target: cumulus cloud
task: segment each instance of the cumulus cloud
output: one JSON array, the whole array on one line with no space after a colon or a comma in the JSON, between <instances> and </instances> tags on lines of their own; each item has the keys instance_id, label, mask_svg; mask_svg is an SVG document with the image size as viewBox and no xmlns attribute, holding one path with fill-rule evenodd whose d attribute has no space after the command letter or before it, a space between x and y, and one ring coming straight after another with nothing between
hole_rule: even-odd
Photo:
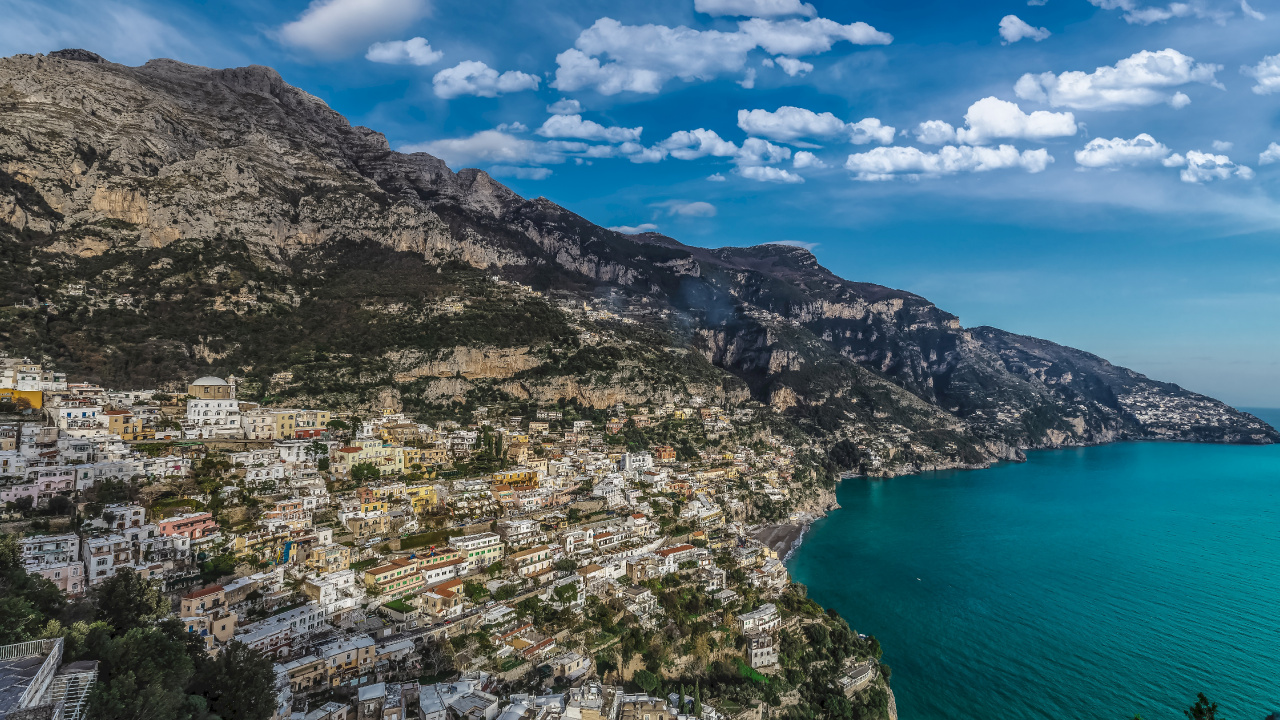
<instances>
[{"instance_id":1,"label":"cumulus cloud","mask_svg":"<svg viewBox=\"0 0 1280 720\"><path fill-rule=\"evenodd\" d=\"M436 73L432 81L436 96L447 99L465 95L472 95L484 97L495 97L500 94L537 89L541 78L536 76L517 71L498 72L480 61L464 61L455 66Z\"/></svg>"},{"instance_id":2,"label":"cumulus cloud","mask_svg":"<svg viewBox=\"0 0 1280 720\"><path fill-rule=\"evenodd\" d=\"M546 120L536 133L549 138L576 138L591 141L617 143L639 140L643 127L630 128L613 126L605 126L590 120L584 120L579 114L571 115L554 115Z\"/></svg>"},{"instance_id":3,"label":"cumulus cloud","mask_svg":"<svg viewBox=\"0 0 1280 720\"><path fill-rule=\"evenodd\" d=\"M444 139L404 146L401 150L408 153L425 152L442 159L453 169L484 164L497 164L507 166L550 164L563 162L563 156L539 142L517 137L498 130L484 130L467 137Z\"/></svg>"},{"instance_id":4,"label":"cumulus cloud","mask_svg":"<svg viewBox=\"0 0 1280 720\"><path fill-rule=\"evenodd\" d=\"M1223 152L1231 150L1234 145L1231 141L1215 140L1212 142L1212 146L1215 151Z\"/></svg>"},{"instance_id":5,"label":"cumulus cloud","mask_svg":"<svg viewBox=\"0 0 1280 720\"><path fill-rule=\"evenodd\" d=\"M1280 143L1272 142L1264 152L1260 153L1258 163L1260 165L1267 165L1280 162Z\"/></svg>"},{"instance_id":6,"label":"cumulus cloud","mask_svg":"<svg viewBox=\"0 0 1280 720\"><path fill-rule=\"evenodd\" d=\"M1013 14L1004 16L999 23L999 33L1006 45L1028 38L1038 42L1047 38L1052 34L1044 27L1037 28L1027 23Z\"/></svg>"},{"instance_id":7,"label":"cumulus cloud","mask_svg":"<svg viewBox=\"0 0 1280 720\"><path fill-rule=\"evenodd\" d=\"M793 167L797 169L810 168L825 168L826 164L812 152L804 151L800 151L794 154L793 163Z\"/></svg>"},{"instance_id":8,"label":"cumulus cloud","mask_svg":"<svg viewBox=\"0 0 1280 720\"><path fill-rule=\"evenodd\" d=\"M628 226L626 225L609 227L609 229L621 233L630 235L658 231L658 225L653 223L642 223L635 226Z\"/></svg>"},{"instance_id":9,"label":"cumulus cloud","mask_svg":"<svg viewBox=\"0 0 1280 720\"><path fill-rule=\"evenodd\" d=\"M720 16L777 17L777 16L800 15L813 18L817 13L813 5L795 0L694 0L695 11L709 15Z\"/></svg>"},{"instance_id":10,"label":"cumulus cloud","mask_svg":"<svg viewBox=\"0 0 1280 720\"><path fill-rule=\"evenodd\" d=\"M548 113L559 115L570 115L579 114L582 110L581 103L575 99L561 99L556 102L551 104L545 108Z\"/></svg>"},{"instance_id":11,"label":"cumulus cloud","mask_svg":"<svg viewBox=\"0 0 1280 720\"><path fill-rule=\"evenodd\" d=\"M956 132L954 127L945 121L935 120L930 120L918 124L913 132L918 141L925 144L938 145L952 144L956 142Z\"/></svg>"},{"instance_id":12,"label":"cumulus cloud","mask_svg":"<svg viewBox=\"0 0 1280 720\"><path fill-rule=\"evenodd\" d=\"M1142 133L1132 139L1116 138L1093 138L1082 149L1075 152L1075 161L1081 166L1093 168L1110 168L1160 163L1170 157L1171 149L1158 142L1150 134Z\"/></svg>"},{"instance_id":13,"label":"cumulus cloud","mask_svg":"<svg viewBox=\"0 0 1280 720\"><path fill-rule=\"evenodd\" d=\"M724 175L720 173L715 173L707 177L707 180L713 182L725 182L726 180Z\"/></svg>"},{"instance_id":14,"label":"cumulus cloud","mask_svg":"<svg viewBox=\"0 0 1280 720\"><path fill-rule=\"evenodd\" d=\"M1186 166L1180 173L1181 181L1189 183L1203 183L1226 179L1234 175L1243 179L1250 179L1255 175L1250 167L1237 165L1224 155L1217 155L1193 150L1186 153L1185 160Z\"/></svg>"},{"instance_id":15,"label":"cumulus cloud","mask_svg":"<svg viewBox=\"0 0 1280 720\"><path fill-rule=\"evenodd\" d=\"M716 132L701 128L693 130L675 132L657 146L659 150L664 156L668 154L680 160L691 160L706 156L725 157L733 157L740 151L737 145L720 137Z\"/></svg>"},{"instance_id":16,"label":"cumulus cloud","mask_svg":"<svg viewBox=\"0 0 1280 720\"><path fill-rule=\"evenodd\" d=\"M774 166L746 166L737 168L736 172L745 178L762 182L772 182L788 184L804 183L804 178L796 174Z\"/></svg>"},{"instance_id":17,"label":"cumulus cloud","mask_svg":"<svg viewBox=\"0 0 1280 720\"><path fill-rule=\"evenodd\" d=\"M419 66L424 66L433 64L441 59L444 53L440 51L433 50L427 41L421 37L415 37L405 41L392 41L375 43L369 47L365 55L366 59L375 62L391 64L407 64Z\"/></svg>"},{"instance_id":18,"label":"cumulus cloud","mask_svg":"<svg viewBox=\"0 0 1280 720\"><path fill-rule=\"evenodd\" d=\"M1003 138L1041 141L1052 138L1076 135L1077 127L1072 112L1035 111L1029 114L1023 112L1017 104L992 97L987 97L976 102L970 106L965 115L966 127L956 130L956 139L962 143L980 145L989 144L992 140Z\"/></svg>"},{"instance_id":19,"label":"cumulus cloud","mask_svg":"<svg viewBox=\"0 0 1280 720\"><path fill-rule=\"evenodd\" d=\"M1098 67L1092 74L1074 70L1062 73L1024 74L1015 84L1015 93L1022 99L1043 102L1055 107L1062 106L1079 109L1114 110L1168 103L1175 108L1185 106L1191 100L1184 94L1169 89L1194 82L1219 86L1215 74L1223 66L1207 63L1196 63L1192 58L1171 48L1159 51L1141 51L1110 66Z\"/></svg>"},{"instance_id":20,"label":"cumulus cloud","mask_svg":"<svg viewBox=\"0 0 1280 720\"><path fill-rule=\"evenodd\" d=\"M804 56L828 52L836 42L845 41L855 44L888 44L893 37L861 22L844 25L824 18L776 20L754 18L739 22L737 31L697 30L682 26L674 28L660 25L625 25L607 16L581 32L573 47L558 55L556 76L552 86L567 92L589 88L606 95L627 91L656 94L668 80L676 78L686 81L706 80L743 71L749 51L760 48L772 55Z\"/></svg>"},{"instance_id":21,"label":"cumulus cloud","mask_svg":"<svg viewBox=\"0 0 1280 720\"><path fill-rule=\"evenodd\" d=\"M1237 9L1246 16L1260 21L1266 17L1249 6L1247 0L1180 0L1164 5L1149 5L1136 0L1089 0L1094 6L1109 10L1121 10L1127 23L1146 25L1178 18L1206 19L1221 24L1235 16Z\"/></svg>"},{"instance_id":22,"label":"cumulus cloud","mask_svg":"<svg viewBox=\"0 0 1280 720\"><path fill-rule=\"evenodd\" d=\"M817 139L845 139L856 144L865 144L871 142L892 143L896 128L884 125L876 118L866 118L856 123L847 123L829 112L817 113L807 109L791 106L783 106L774 111L759 109L738 111L738 127L750 135L765 137L779 142L794 143L804 138Z\"/></svg>"},{"instance_id":23,"label":"cumulus cloud","mask_svg":"<svg viewBox=\"0 0 1280 720\"><path fill-rule=\"evenodd\" d=\"M1265 57L1255 66L1243 66L1241 70L1242 74L1254 78L1256 82L1252 89L1254 93L1262 95L1280 92L1280 54Z\"/></svg>"},{"instance_id":24,"label":"cumulus cloud","mask_svg":"<svg viewBox=\"0 0 1280 720\"><path fill-rule=\"evenodd\" d=\"M338 56L347 55L367 46L376 37L394 33L425 16L431 7L426 0L313 0L297 19L280 27L275 34L278 40L287 46L326 56Z\"/></svg>"},{"instance_id":25,"label":"cumulus cloud","mask_svg":"<svg viewBox=\"0 0 1280 720\"><path fill-rule=\"evenodd\" d=\"M669 215L689 217L711 217L717 215L717 209L710 203L702 201L671 200L655 204L655 207L665 208Z\"/></svg>"},{"instance_id":26,"label":"cumulus cloud","mask_svg":"<svg viewBox=\"0 0 1280 720\"><path fill-rule=\"evenodd\" d=\"M739 165L756 165L776 163L790 158L791 150L784 147L778 146L760 138L751 137L744 140L741 147L732 160Z\"/></svg>"},{"instance_id":27,"label":"cumulus cloud","mask_svg":"<svg viewBox=\"0 0 1280 720\"><path fill-rule=\"evenodd\" d=\"M792 58L784 56L779 56L776 60L776 64L790 77L806 74L814 69L814 65Z\"/></svg>"},{"instance_id":28,"label":"cumulus cloud","mask_svg":"<svg viewBox=\"0 0 1280 720\"><path fill-rule=\"evenodd\" d=\"M943 147L935 153L926 152L914 147L879 147L863 153L851 154L845 164L845 168L855 173L855 178L864 181L886 180L901 176L911 177L948 175L964 172L982 172L1000 169L1020 168L1032 173L1042 172L1053 159L1044 148L1019 152L1013 145L1001 145L997 147L949 146Z\"/></svg>"}]
</instances>

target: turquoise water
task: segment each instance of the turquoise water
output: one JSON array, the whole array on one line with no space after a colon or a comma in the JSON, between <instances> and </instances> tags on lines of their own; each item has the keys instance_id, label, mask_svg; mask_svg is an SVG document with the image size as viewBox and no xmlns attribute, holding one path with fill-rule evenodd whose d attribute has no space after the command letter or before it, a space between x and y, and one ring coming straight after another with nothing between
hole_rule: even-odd
<instances>
[{"instance_id":1,"label":"turquoise water","mask_svg":"<svg viewBox=\"0 0 1280 720\"><path fill-rule=\"evenodd\" d=\"M883 643L902 720L1128 719L1138 712L1147 720L1180 720L1200 690L1219 704L1221 720L1260 720L1280 707L1280 448L1161 443L1125 443L1093 448L1029 453L1028 462L975 471L933 473L884 481L848 480L838 491L842 508L814 525L790 563L792 573L822 605L836 608L859 632L875 634ZM1280 411L1254 411L1279 426Z\"/></svg>"}]
</instances>

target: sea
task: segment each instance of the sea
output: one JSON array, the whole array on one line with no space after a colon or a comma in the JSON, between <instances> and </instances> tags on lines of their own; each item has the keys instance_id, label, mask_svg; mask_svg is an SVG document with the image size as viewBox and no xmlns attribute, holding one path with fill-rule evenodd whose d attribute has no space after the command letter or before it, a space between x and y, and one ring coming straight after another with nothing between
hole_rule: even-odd
<instances>
[{"instance_id":1,"label":"sea","mask_svg":"<svg viewBox=\"0 0 1280 720\"><path fill-rule=\"evenodd\" d=\"M788 562L794 580L807 586L810 597L840 613L858 632L875 635L882 643L901 720L1079 719L1088 720L1181 720L1200 692L1219 705L1218 720L1261 720L1280 709L1280 447L1138 442L1086 448L1029 452L1025 463L1005 463L985 470L936 472L883 480L856 478L844 481L837 494L841 508L814 524ZM1280 410L1250 409L1252 413L1280 428Z\"/></svg>"}]
</instances>

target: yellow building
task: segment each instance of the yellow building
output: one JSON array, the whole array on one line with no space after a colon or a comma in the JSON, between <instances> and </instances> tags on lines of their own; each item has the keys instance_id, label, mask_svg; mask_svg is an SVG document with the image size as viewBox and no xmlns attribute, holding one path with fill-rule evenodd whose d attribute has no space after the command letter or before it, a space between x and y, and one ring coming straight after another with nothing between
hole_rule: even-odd
<instances>
[{"instance_id":1,"label":"yellow building","mask_svg":"<svg viewBox=\"0 0 1280 720\"><path fill-rule=\"evenodd\" d=\"M0 399L6 399L15 404L20 404L21 401L25 401L33 409L41 409L43 406L43 393L40 391L29 391L6 388L0 388Z\"/></svg>"},{"instance_id":2,"label":"yellow building","mask_svg":"<svg viewBox=\"0 0 1280 720\"><path fill-rule=\"evenodd\" d=\"M536 489L540 484L542 473L537 470L526 468L515 469L497 472L493 474L493 485L505 484L510 486L514 490Z\"/></svg>"},{"instance_id":3,"label":"yellow building","mask_svg":"<svg viewBox=\"0 0 1280 720\"><path fill-rule=\"evenodd\" d=\"M412 504L415 513L421 513L429 509L438 507L439 503L439 498L436 486L429 484L421 484L419 485L411 485L406 487L406 495Z\"/></svg>"},{"instance_id":4,"label":"yellow building","mask_svg":"<svg viewBox=\"0 0 1280 720\"><path fill-rule=\"evenodd\" d=\"M110 434L118 436L127 441L146 439L144 434L142 418L136 416L128 410L111 410L104 413L108 420L108 430Z\"/></svg>"},{"instance_id":5,"label":"yellow building","mask_svg":"<svg viewBox=\"0 0 1280 720\"><path fill-rule=\"evenodd\" d=\"M422 577L418 571L418 564L416 560L408 558L398 558L385 565L366 570L364 577L366 587L383 598L391 599L416 594L424 585Z\"/></svg>"},{"instance_id":6,"label":"yellow building","mask_svg":"<svg viewBox=\"0 0 1280 720\"><path fill-rule=\"evenodd\" d=\"M352 467L361 464L373 464L383 476L402 473L404 469L404 457L399 448L384 445L381 440L355 440L349 446L337 449L332 456L333 471L339 474L349 474Z\"/></svg>"}]
</instances>

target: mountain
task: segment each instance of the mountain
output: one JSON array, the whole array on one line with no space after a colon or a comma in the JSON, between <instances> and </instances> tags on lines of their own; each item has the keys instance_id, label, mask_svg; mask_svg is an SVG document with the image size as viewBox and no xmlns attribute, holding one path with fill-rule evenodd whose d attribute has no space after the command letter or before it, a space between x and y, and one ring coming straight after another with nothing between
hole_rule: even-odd
<instances>
[{"instance_id":1,"label":"mountain","mask_svg":"<svg viewBox=\"0 0 1280 720\"><path fill-rule=\"evenodd\" d=\"M382 134L357 126L264 66L214 70L162 59L126 68L82 49L0 59L0 343L10 352L45 357L75 376L116 386L167 385L201 374L236 374L246 393L272 403L324 402L364 411L392 404L429 418L494 401L572 401L597 407L698 394L733 403L760 401L786 419L778 431L802 433L837 456L841 467L888 475L929 467L976 466L1032 448L1154 438L1268 444L1280 435L1258 419L1175 385L1155 381L1084 352L987 327L964 329L955 317L915 294L836 277L802 248L780 245L699 249L658 234L628 236L600 227L544 198L524 199L480 170L451 171L438 157L393 152Z\"/></svg>"}]
</instances>

